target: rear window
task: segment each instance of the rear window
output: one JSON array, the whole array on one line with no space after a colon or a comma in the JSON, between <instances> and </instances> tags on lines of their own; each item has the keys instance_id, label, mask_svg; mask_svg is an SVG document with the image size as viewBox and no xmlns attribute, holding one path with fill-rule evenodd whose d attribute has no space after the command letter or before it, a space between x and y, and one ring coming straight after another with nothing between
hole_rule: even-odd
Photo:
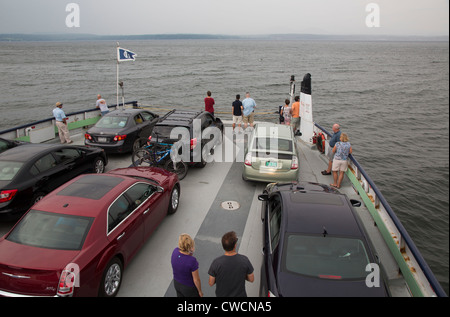
<instances>
[{"instance_id":1,"label":"rear window","mask_svg":"<svg viewBox=\"0 0 450 317\"><path fill-rule=\"evenodd\" d=\"M19 171L23 165L24 164L20 162L0 161L0 181L8 181L12 180Z\"/></svg>"},{"instance_id":2,"label":"rear window","mask_svg":"<svg viewBox=\"0 0 450 317\"><path fill-rule=\"evenodd\" d=\"M186 133L188 136L190 135L189 128L183 126L161 125L156 125L153 130L152 135L152 140L156 141L156 140L158 136L159 141L162 141L162 139L170 139L172 131L174 135L175 139L180 139L183 137L180 134Z\"/></svg>"},{"instance_id":3,"label":"rear window","mask_svg":"<svg viewBox=\"0 0 450 317\"><path fill-rule=\"evenodd\" d=\"M260 150L268 152L273 151L281 151L292 152L293 148L293 144L291 140L284 139L266 138L256 138L253 146L253 150Z\"/></svg>"},{"instance_id":4,"label":"rear window","mask_svg":"<svg viewBox=\"0 0 450 317\"><path fill-rule=\"evenodd\" d=\"M283 266L286 271L297 274L320 278L341 280L348 279L365 279L367 275L365 268L370 262L363 242L359 239L328 236L316 236L291 234L287 236L286 240L285 251L283 257Z\"/></svg>"},{"instance_id":5,"label":"rear window","mask_svg":"<svg viewBox=\"0 0 450 317\"><path fill-rule=\"evenodd\" d=\"M125 116L106 116L104 117L103 117L97 122L95 126L99 128L114 129L120 128L124 128L127 124L129 117Z\"/></svg>"},{"instance_id":6,"label":"rear window","mask_svg":"<svg viewBox=\"0 0 450 317\"><path fill-rule=\"evenodd\" d=\"M67 215L31 210L18 224L7 238L8 241L30 246L48 249L69 250L80 250L88 233L94 218Z\"/></svg>"},{"instance_id":7,"label":"rear window","mask_svg":"<svg viewBox=\"0 0 450 317\"><path fill-rule=\"evenodd\" d=\"M290 198L291 202L296 203L313 204L328 205L339 206L343 206L344 202L340 195L331 194L317 193L304 193L295 191L290 193Z\"/></svg>"},{"instance_id":8,"label":"rear window","mask_svg":"<svg viewBox=\"0 0 450 317\"><path fill-rule=\"evenodd\" d=\"M80 178L76 181L71 184L56 194L59 196L67 196L84 198L96 200L103 198L106 194L123 181L123 178L111 176L92 174L90 175L86 175Z\"/></svg>"}]
</instances>

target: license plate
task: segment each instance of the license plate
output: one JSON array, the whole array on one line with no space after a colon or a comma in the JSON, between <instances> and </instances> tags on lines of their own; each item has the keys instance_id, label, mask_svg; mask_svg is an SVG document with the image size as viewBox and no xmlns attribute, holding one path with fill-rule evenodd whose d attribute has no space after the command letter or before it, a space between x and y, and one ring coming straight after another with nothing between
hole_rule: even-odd
<instances>
[{"instance_id":1,"label":"license plate","mask_svg":"<svg viewBox=\"0 0 450 317\"><path fill-rule=\"evenodd\" d=\"M98 142L102 143L106 143L107 142L107 138L105 137L99 137L98 140Z\"/></svg>"},{"instance_id":2,"label":"license plate","mask_svg":"<svg viewBox=\"0 0 450 317\"><path fill-rule=\"evenodd\" d=\"M275 162L267 161L265 164L266 167L275 167L276 169L277 165L277 162Z\"/></svg>"}]
</instances>

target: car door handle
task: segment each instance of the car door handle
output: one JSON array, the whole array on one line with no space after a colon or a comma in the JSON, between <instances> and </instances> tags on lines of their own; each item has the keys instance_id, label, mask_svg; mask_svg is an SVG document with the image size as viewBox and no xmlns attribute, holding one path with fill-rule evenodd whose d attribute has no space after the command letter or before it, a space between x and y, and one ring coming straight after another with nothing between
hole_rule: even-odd
<instances>
[{"instance_id":1,"label":"car door handle","mask_svg":"<svg viewBox=\"0 0 450 317\"><path fill-rule=\"evenodd\" d=\"M119 237L118 236L116 240L118 241L124 237L125 233L124 231Z\"/></svg>"},{"instance_id":2,"label":"car door handle","mask_svg":"<svg viewBox=\"0 0 450 317\"><path fill-rule=\"evenodd\" d=\"M144 215L148 213L150 209L149 208L147 209L143 212Z\"/></svg>"}]
</instances>

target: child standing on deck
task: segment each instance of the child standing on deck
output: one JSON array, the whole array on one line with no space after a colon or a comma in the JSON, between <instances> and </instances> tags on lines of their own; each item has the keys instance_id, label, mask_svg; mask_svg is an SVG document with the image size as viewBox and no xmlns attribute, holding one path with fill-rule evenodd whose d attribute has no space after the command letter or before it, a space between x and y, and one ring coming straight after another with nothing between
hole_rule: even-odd
<instances>
[{"instance_id":1,"label":"child standing on deck","mask_svg":"<svg viewBox=\"0 0 450 317\"><path fill-rule=\"evenodd\" d=\"M290 125L291 123L292 114L291 113L290 100L288 99L285 100L285 105L281 108L280 115L282 115L284 119L284 124L286 125Z\"/></svg>"}]
</instances>

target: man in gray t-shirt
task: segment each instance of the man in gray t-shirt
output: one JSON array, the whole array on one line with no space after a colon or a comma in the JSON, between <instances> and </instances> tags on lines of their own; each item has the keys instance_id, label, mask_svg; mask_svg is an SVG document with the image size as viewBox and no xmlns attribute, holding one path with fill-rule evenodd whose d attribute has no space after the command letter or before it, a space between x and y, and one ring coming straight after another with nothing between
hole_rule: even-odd
<instances>
[{"instance_id":1,"label":"man in gray t-shirt","mask_svg":"<svg viewBox=\"0 0 450 317\"><path fill-rule=\"evenodd\" d=\"M252 283L254 280L254 268L247 257L236 252L236 247L238 239L235 232L227 232L222 238L222 245L225 251L224 255L217 258L213 261L208 271L209 276L209 285L212 286L216 283L216 297L246 297L245 282L246 280Z\"/></svg>"}]
</instances>

